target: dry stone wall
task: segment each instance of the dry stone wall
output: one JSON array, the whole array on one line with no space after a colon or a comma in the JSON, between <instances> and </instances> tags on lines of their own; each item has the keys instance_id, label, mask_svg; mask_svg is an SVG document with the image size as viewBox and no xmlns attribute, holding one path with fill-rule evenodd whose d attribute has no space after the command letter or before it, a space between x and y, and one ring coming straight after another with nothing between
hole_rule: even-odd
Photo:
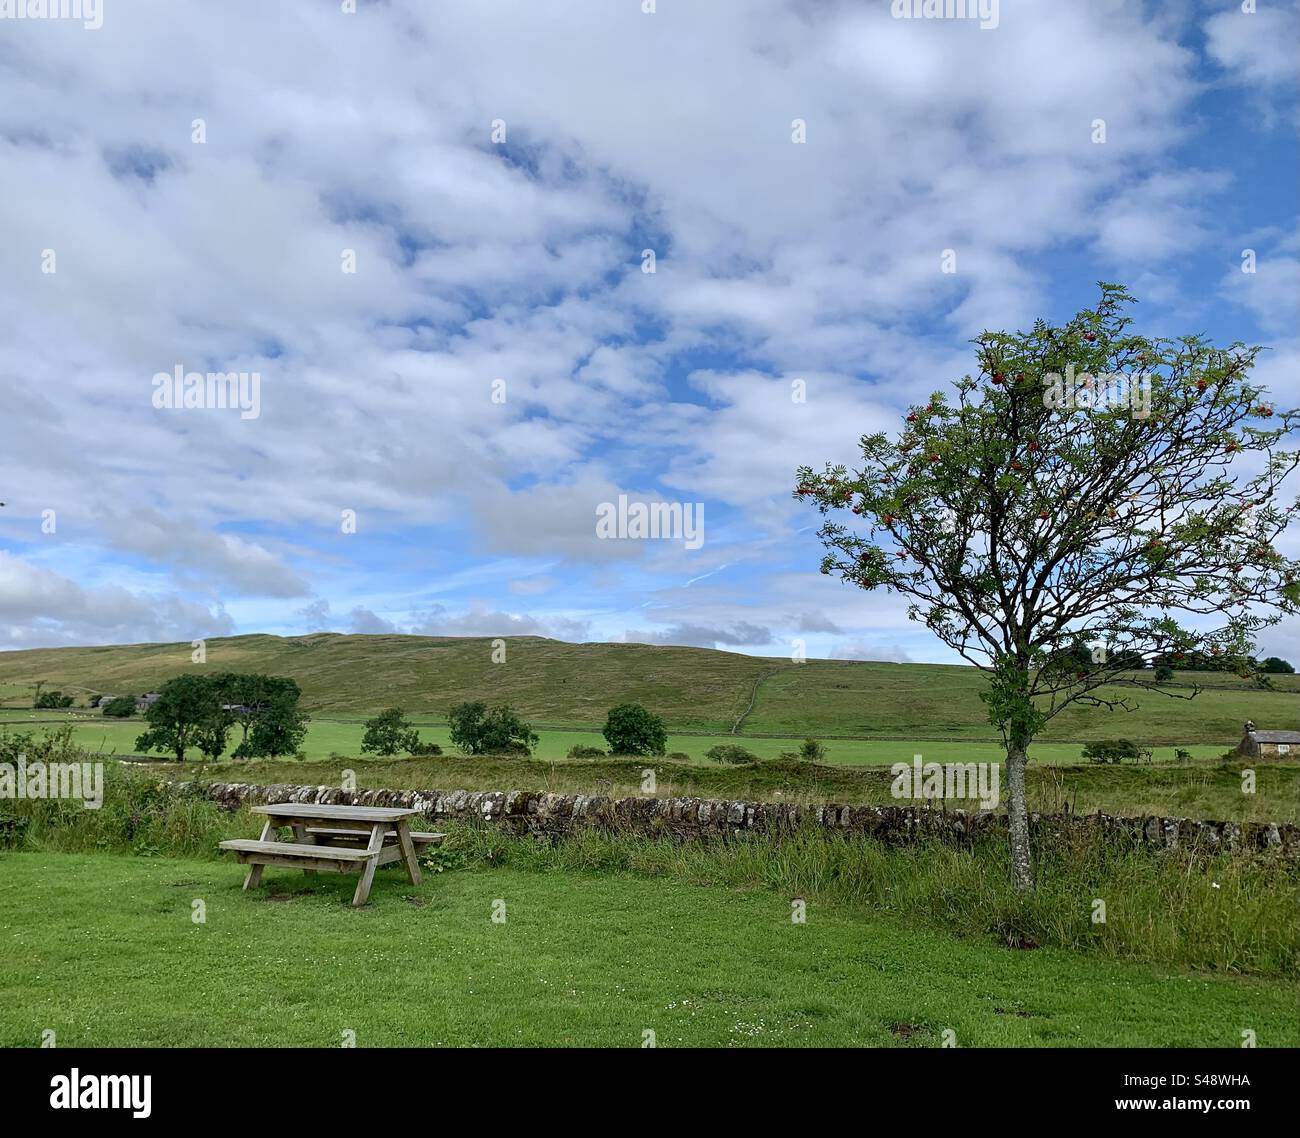
<instances>
[{"instance_id":1,"label":"dry stone wall","mask_svg":"<svg viewBox=\"0 0 1300 1138\"><path fill-rule=\"evenodd\" d=\"M1005 831L1006 815L912 806L826 804L817 806L692 798L611 797L516 791L368 790L349 791L326 786L213 783L202 787L207 796L228 809L275 802L411 807L433 822L458 821L494 825L514 835L560 836L582 826L646 836L669 836L681 840L720 839L748 833L778 835L811 825L831 833L869 837L893 845L908 844L925 835L964 844L979 834ZM1096 814L1031 815L1031 829L1044 838L1084 830L1116 841L1150 849L1275 850L1288 858L1300 858L1300 827L1286 824L1262 824L1152 817L1136 818Z\"/></svg>"}]
</instances>

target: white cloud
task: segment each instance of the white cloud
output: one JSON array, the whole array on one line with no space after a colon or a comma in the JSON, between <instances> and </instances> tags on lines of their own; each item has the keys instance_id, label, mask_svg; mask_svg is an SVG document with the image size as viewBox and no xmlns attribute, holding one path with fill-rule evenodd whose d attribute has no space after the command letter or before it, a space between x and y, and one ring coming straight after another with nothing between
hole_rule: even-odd
<instances>
[{"instance_id":1,"label":"white cloud","mask_svg":"<svg viewBox=\"0 0 1300 1138\"><path fill-rule=\"evenodd\" d=\"M10 649L87 644L157 641L187 641L192 638L231 634L234 624L224 612L176 598L135 593L120 587L85 588L63 575L31 564L0 550L0 647Z\"/></svg>"}]
</instances>

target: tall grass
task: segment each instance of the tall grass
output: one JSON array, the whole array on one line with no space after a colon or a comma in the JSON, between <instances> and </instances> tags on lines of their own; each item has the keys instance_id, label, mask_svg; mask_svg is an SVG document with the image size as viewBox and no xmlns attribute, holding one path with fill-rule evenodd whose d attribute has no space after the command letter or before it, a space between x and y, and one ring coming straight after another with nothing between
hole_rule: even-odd
<instances>
[{"instance_id":1,"label":"tall grass","mask_svg":"<svg viewBox=\"0 0 1300 1138\"><path fill-rule=\"evenodd\" d=\"M103 805L91 810L78 801L51 799L0 800L0 842L10 848L67 852L100 851L146 855L209 856L239 821L204 796L201 787L180 791L158 774L126 770L119 763L105 762ZM15 763L21 754L29 765L36 763L95 761L93 756L82 752L71 743L71 730L66 727L40 734L10 735L0 739L0 761ZM251 826L245 813L242 829Z\"/></svg>"},{"instance_id":2,"label":"tall grass","mask_svg":"<svg viewBox=\"0 0 1300 1138\"><path fill-rule=\"evenodd\" d=\"M1258 975L1300 975L1300 914L1297 910L1297 871L1279 858L1265 855L1192 856L1175 851L1118 850L1089 835L1036 851L1037 889L1027 898L1013 891L1006 842L990 835L966 850L934 842L901 848L807 829L779 843L755 834L723 842L693 844L584 830L555 843L513 838L482 826L454 828L446 847L472 865L507 865L544 872L621 872L647 876L669 876L704 885L771 889L793 898L885 910L906 920L940 926L960 936L990 938L1024 950L1048 945L1119 959L1155 961L1189 968ZM1104 921L1096 921L1097 901L1105 902Z\"/></svg>"}]
</instances>

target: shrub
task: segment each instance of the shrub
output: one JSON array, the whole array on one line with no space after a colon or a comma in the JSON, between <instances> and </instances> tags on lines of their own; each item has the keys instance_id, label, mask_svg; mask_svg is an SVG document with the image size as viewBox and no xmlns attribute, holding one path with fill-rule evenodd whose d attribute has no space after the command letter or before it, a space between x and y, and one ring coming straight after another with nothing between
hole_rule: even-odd
<instances>
[{"instance_id":1,"label":"shrub","mask_svg":"<svg viewBox=\"0 0 1300 1138\"><path fill-rule=\"evenodd\" d=\"M448 712L448 723L451 742L463 752L468 754L529 755L540 739L509 705L499 705L490 709L481 701L461 703Z\"/></svg>"},{"instance_id":2,"label":"shrub","mask_svg":"<svg viewBox=\"0 0 1300 1138\"><path fill-rule=\"evenodd\" d=\"M638 704L626 703L610 709L602 732L613 754L634 756L653 755L663 755L666 749L667 733L662 719L654 715Z\"/></svg>"},{"instance_id":3,"label":"shrub","mask_svg":"<svg viewBox=\"0 0 1300 1138\"><path fill-rule=\"evenodd\" d=\"M1090 743L1083 748L1082 756L1092 762L1117 764L1125 760L1150 762L1152 756L1148 749L1139 747L1134 741L1126 739L1117 739L1113 740L1102 740Z\"/></svg>"},{"instance_id":4,"label":"shrub","mask_svg":"<svg viewBox=\"0 0 1300 1138\"><path fill-rule=\"evenodd\" d=\"M602 749L581 744L576 744L571 747L567 753L567 757L571 759L590 759L607 757L607 753Z\"/></svg>"},{"instance_id":5,"label":"shrub","mask_svg":"<svg viewBox=\"0 0 1300 1138\"><path fill-rule=\"evenodd\" d=\"M21 844L30 822L29 818L22 816L16 816L0 813L0 848L15 847Z\"/></svg>"},{"instance_id":6,"label":"shrub","mask_svg":"<svg viewBox=\"0 0 1300 1138\"><path fill-rule=\"evenodd\" d=\"M135 696L125 695L113 698L102 708L102 712L105 716L117 718L127 718L135 714L136 708Z\"/></svg>"},{"instance_id":7,"label":"shrub","mask_svg":"<svg viewBox=\"0 0 1300 1138\"><path fill-rule=\"evenodd\" d=\"M366 722L361 748L362 753L375 753L385 756L392 756L402 749L414 754L413 748L420 745L418 731L411 727L401 708L389 708Z\"/></svg>"},{"instance_id":8,"label":"shrub","mask_svg":"<svg viewBox=\"0 0 1300 1138\"><path fill-rule=\"evenodd\" d=\"M440 873L459 869L464 867L466 863L465 855L459 851L439 846L434 846L429 848L423 860L424 867L435 873Z\"/></svg>"},{"instance_id":9,"label":"shrub","mask_svg":"<svg viewBox=\"0 0 1300 1138\"><path fill-rule=\"evenodd\" d=\"M442 755L442 748L438 744L431 742L419 742L418 733L416 739L407 746L408 753L412 756L437 756Z\"/></svg>"},{"instance_id":10,"label":"shrub","mask_svg":"<svg viewBox=\"0 0 1300 1138\"><path fill-rule=\"evenodd\" d=\"M691 757L687 753L681 752L672 752L667 757L668 759L679 762L691 762Z\"/></svg>"},{"instance_id":11,"label":"shrub","mask_svg":"<svg viewBox=\"0 0 1300 1138\"><path fill-rule=\"evenodd\" d=\"M1191 761L1192 757L1190 752L1181 748L1175 748L1175 760L1181 762L1186 762Z\"/></svg>"},{"instance_id":12,"label":"shrub","mask_svg":"<svg viewBox=\"0 0 1300 1138\"><path fill-rule=\"evenodd\" d=\"M60 691L42 691L37 697L34 706L38 709L60 709L72 707L75 698L70 695L65 695Z\"/></svg>"},{"instance_id":13,"label":"shrub","mask_svg":"<svg viewBox=\"0 0 1300 1138\"><path fill-rule=\"evenodd\" d=\"M1172 667L1166 664L1162 664L1155 667L1154 672L1154 677L1157 682L1162 683L1166 683L1170 681L1174 678L1174 671Z\"/></svg>"},{"instance_id":14,"label":"shrub","mask_svg":"<svg viewBox=\"0 0 1300 1138\"><path fill-rule=\"evenodd\" d=\"M711 760L732 765L755 763L759 761L758 757L744 747L734 744L721 744L713 747L705 752L705 757Z\"/></svg>"},{"instance_id":15,"label":"shrub","mask_svg":"<svg viewBox=\"0 0 1300 1138\"><path fill-rule=\"evenodd\" d=\"M805 761L814 762L820 762L826 758L827 752L826 747L812 737L804 739L799 751L799 757Z\"/></svg>"}]
</instances>

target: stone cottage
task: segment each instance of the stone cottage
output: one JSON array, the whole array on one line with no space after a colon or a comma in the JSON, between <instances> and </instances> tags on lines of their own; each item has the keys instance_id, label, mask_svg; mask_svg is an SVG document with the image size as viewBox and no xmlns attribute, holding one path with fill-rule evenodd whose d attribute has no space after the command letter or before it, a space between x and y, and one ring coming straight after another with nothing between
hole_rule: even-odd
<instances>
[{"instance_id":1,"label":"stone cottage","mask_svg":"<svg viewBox=\"0 0 1300 1138\"><path fill-rule=\"evenodd\" d=\"M1253 722L1247 721L1244 725L1243 737L1237 748L1238 753L1244 757L1257 758L1277 758L1292 755L1300 756L1300 731L1288 730L1262 731L1257 729Z\"/></svg>"}]
</instances>

